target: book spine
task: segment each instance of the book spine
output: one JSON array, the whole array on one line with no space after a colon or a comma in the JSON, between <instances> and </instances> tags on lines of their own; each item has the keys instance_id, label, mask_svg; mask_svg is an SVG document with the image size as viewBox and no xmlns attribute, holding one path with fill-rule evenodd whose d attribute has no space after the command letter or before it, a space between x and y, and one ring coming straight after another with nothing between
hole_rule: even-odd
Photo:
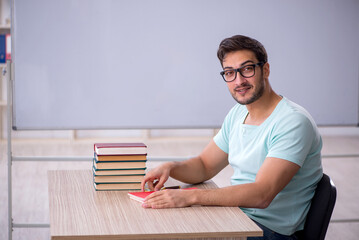
<instances>
[{"instance_id":1,"label":"book spine","mask_svg":"<svg viewBox=\"0 0 359 240\"><path fill-rule=\"evenodd\" d=\"M6 36L4 35L0 35L0 63L2 64L6 63Z\"/></svg>"}]
</instances>

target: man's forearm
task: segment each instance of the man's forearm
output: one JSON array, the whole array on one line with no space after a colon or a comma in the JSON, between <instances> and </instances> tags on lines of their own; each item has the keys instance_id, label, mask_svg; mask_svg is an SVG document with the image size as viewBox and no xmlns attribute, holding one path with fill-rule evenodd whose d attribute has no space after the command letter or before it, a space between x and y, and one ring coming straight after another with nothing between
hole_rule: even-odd
<instances>
[{"instance_id":1,"label":"man's forearm","mask_svg":"<svg viewBox=\"0 0 359 240\"><path fill-rule=\"evenodd\" d=\"M201 160L200 157L196 157L180 162L171 162L171 167L170 176L173 178L183 182L193 184L202 182L207 180L211 177Z\"/></svg>"},{"instance_id":2,"label":"man's forearm","mask_svg":"<svg viewBox=\"0 0 359 240\"><path fill-rule=\"evenodd\" d=\"M300 168L297 164L282 159L274 158L267 158L256 175L255 182L230 186L228 187L210 190L200 190L197 192L193 192L194 196L193 204L208 205L237 206L259 208L267 208L269 205L279 192L283 190Z\"/></svg>"},{"instance_id":3,"label":"man's forearm","mask_svg":"<svg viewBox=\"0 0 359 240\"><path fill-rule=\"evenodd\" d=\"M236 206L258 208L265 208L268 206L272 199L268 198L269 197L266 192L262 187L255 183L251 183L247 184L239 185L215 189L202 189L193 191L191 199L193 200L192 205L205 205L228 206Z\"/></svg>"}]
</instances>

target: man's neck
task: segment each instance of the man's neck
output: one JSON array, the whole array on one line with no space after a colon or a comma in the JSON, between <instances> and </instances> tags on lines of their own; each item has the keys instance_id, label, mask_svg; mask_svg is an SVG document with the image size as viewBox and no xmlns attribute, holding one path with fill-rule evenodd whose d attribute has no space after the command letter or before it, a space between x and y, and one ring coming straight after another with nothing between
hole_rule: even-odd
<instances>
[{"instance_id":1,"label":"man's neck","mask_svg":"<svg viewBox=\"0 0 359 240\"><path fill-rule=\"evenodd\" d=\"M274 110L279 102L281 101L282 97L277 94L270 88L256 101L254 103L246 105L247 108L249 113L244 122L245 124L254 125L258 125L258 126L264 122L271 114Z\"/></svg>"}]
</instances>

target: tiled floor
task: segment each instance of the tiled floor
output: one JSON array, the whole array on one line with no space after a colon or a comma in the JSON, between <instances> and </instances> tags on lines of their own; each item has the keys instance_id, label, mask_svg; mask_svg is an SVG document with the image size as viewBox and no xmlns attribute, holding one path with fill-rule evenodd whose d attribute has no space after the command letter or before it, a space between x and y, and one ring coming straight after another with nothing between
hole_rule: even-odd
<instances>
[{"instance_id":1,"label":"tiled floor","mask_svg":"<svg viewBox=\"0 0 359 240\"><path fill-rule=\"evenodd\" d=\"M333 240L341 239L354 240L359 234L359 206L358 202L359 196L359 136L323 136L324 143L323 152L323 164L324 170L332 179L336 185L338 191L338 195L336 204L328 231L326 239ZM84 162L13 162L12 169L13 177L13 217L15 223L49 223L48 213L47 178L47 170L60 169L90 169L91 165L90 161ZM24 140L15 140L13 144L13 155L40 156L44 155L59 156L91 156L93 140L81 140L77 141L55 140L50 141L40 140L36 141ZM152 138L145 141L149 147L149 156L190 156L198 154L209 141L208 137L197 137L195 138ZM7 228L7 174L6 151L6 142L1 142L0 147L1 152L0 167L0 239L7 239L8 235ZM50 232L48 228L40 229L15 228L13 232L13 239L32 239L41 240L50 238ZM214 181L220 186L225 186L229 184L229 178L233 170L228 167L215 177ZM111 141L133 141L133 139L111 139ZM149 168L159 164L159 162L149 162ZM349 155L357 156L345 157L341 156L330 157L334 155Z\"/></svg>"}]
</instances>

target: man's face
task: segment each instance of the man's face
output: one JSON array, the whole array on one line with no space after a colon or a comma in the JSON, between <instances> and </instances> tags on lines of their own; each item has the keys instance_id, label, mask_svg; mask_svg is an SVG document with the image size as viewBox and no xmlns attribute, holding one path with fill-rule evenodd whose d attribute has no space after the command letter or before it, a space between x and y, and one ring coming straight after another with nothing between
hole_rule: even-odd
<instances>
[{"instance_id":1,"label":"man's face","mask_svg":"<svg viewBox=\"0 0 359 240\"><path fill-rule=\"evenodd\" d=\"M235 80L231 82L227 82L227 85L231 94L235 100L239 103L243 105L247 105L252 103L259 99L263 95L265 87L264 82L264 75L262 69L256 65L254 77L246 78L237 73ZM253 52L246 50L240 50L242 51L231 52L226 55L223 61L223 70L232 69L236 69L251 64L255 64L259 63Z\"/></svg>"}]
</instances>

